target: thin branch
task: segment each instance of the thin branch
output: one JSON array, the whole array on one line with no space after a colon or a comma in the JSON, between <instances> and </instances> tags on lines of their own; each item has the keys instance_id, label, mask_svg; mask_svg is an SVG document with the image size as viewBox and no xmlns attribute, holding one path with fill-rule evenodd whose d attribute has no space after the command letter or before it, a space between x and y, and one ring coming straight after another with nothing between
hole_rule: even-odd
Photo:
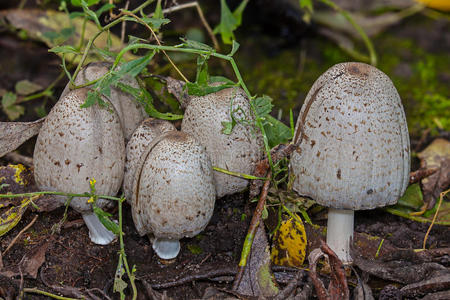
<instances>
[{"instance_id":1,"label":"thin branch","mask_svg":"<svg viewBox=\"0 0 450 300\"><path fill-rule=\"evenodd\" d=\"M28 230L35 222L37 219L39 215L36 215L30 223L19 232L16 236L11 242L3 253L4 256L9 250L16 242L24 232Z\"/></svg>"}]
</instances>

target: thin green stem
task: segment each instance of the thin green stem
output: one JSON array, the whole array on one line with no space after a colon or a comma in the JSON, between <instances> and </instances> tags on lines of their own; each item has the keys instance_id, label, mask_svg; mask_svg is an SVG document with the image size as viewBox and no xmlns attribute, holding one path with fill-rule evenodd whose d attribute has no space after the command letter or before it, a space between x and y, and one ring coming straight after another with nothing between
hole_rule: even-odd
<instances>
[{"instance_id":1,"label":"thin green stem","mask_svg":"<svg viewBox=\"0 0 450 300\"><path fill-rule=\"evenodd\" d=\"M323 3L327 5L335 10L343 16L355 29L361 37L367 48L369 52L370 62L371 65L376 66L377 64L377 56L373 45L371 41L363 29L359 24L355 22L352 16L345 10L333 2L329 0L319 0Z\"/></svg>"},{"instance_id":2,"label":"thin green stem","mask_svg":"<svg viewBox=\"0 0 450 300\"><path fill-rule=\"evenodd\" d=\"M0 194L0 198L9 198L28 197L32 197L36 195L54 195L70 197L86 197L88 198L93 197L97 197L103 199L109 200L120 201L120 199L121 198L104 195L97 195L89 193L80 194L68 193L52 191L38 191L40 192L35 192L16 194Z\"/></svg>"},{"instance_id":3,"label":"thin green stem","mask_svg":"<svg viewBox=\"0 0 450 300\"><path fill-rule=\"evenodd\" d=\"M23 291L25 293L31 293L43 295L49 297L56 299L65 300L79 300L84 298L73 298L61 296L44 291L40 290L36 288L24 288Z\"/></svg>"},{"instance_id":4,"label":"thin green stem","mask_svg":"<svg viewBox=\"0 0 450 300\"><path fill-rule=\"evenodd\" d=\"M17 103L21 103L25 102L38 98L45 96L51 96L53 87L65 76L65 72L61 72L57 78L44 90L38 93L37 93L24 97L21 101L17 101Z\"/></svg>"},{"instance_id":5,"label":"thin green stem","mask_svg":"<svg viewBox=\"0 0 450 300\"><path fill-rule=\"evenodd\" d=\"M270 178L260 177L259 177L243 173L230 171L219 167L213 167L214 170L219 172L238 177L251 180L267 180Z\"/></svg>"},{"instance_id":6,"label":"thin green stem","mask_svg":"<svg viewBox=\"0 0 450 300\"><path fill-rule=\"evenodd\" d=\"M122 202L125 201L125 198L121 198L118 203L119 225L120 230L119 232L120 250L120 254L123 261L124 266L132 286L133 294L133 295L132 299L135 300L137 297L137 289L135 283L135 278L134 274L130 271L126 257L126 254L124 248L124 244L122 226L123 221L122 210Z\"/></svg>"}]
</instances>

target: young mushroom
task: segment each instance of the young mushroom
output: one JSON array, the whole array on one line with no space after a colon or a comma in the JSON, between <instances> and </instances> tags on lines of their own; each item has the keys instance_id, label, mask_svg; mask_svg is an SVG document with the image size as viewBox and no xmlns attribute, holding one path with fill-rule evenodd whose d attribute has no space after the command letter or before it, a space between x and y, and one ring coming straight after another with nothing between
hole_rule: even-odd
<instances>
[{"instance_id":1,"label":"young mushroom","mask_svg":"<svg viewBox=\"0 0 450 300\"><path fill-rule=\"evenodd\" d=\"M177 131L169 131L154 139L142 154L135 173L133 184L132 207L132 215L137 230L140 235L153 234L153 248L158 256L163 259L174 259L180 251L179 239L196 235L205 228L212 215L215 201L215 190L211 163L204 147L197 142L192 136L186 133Z\"/></svg>"},{"instance_id":2,"label":"young mushroom","mask_svg":"<svg viewBox=\"0 0 450 300\"><path fill-rule=\"evenodd\" d=\"M250 108L249 100L243 90L237 87L224 89L214 93L199 97L192 97L187 104L182 123L181 130L191 134L204 146L211 159L213 166L218 167L234 172L249 174L253 174L256 163L261 159L262 155L263 144L262 137L259 132L252 124L254 117ZM220 197L242 191L248 186L248 180L230 175L218 171L214 171L214 177L216 184L217 197ZM230 135L223 133L223 122L232 122L231 114L237 122Z\"/></svg>"},{"instance_id":3,"label":"young mushroom","mask_svg":"<svg viewBox=\"0 0 450 300\"><path fill-rule=\"evenodd\" d=\"M123 177L125 157L125 148L122 128L117 114L113 108L103 108L96 104L87 108L79 108L84 102L89 89L81 88L69 92L56 103L46 118L39 132L34 152L34 175L37 186L42 190L48 190L79 194L90 192L90 180L95 179L96 183L96 194L112 196L116 195L121 185ZM85 197L75 197L70 201L70 206L81 213L89 231L90 238L94 243L104 245L109 243L115 238L114 234L104 227L92 210L92 206ZM111 205L110 201L103 199L98 199L96 205L101 208ZM65 201L66 197L59 197L59 201Z\"/></svg>"},{"instance_id":4,"label":"young mushroom","mask_svg":"<svg viewBox=\"0 0 450 300\"><path fill-rule=\"evenodd\" d=\"M126 146L126 156L124 180L122 188L128 203L131 204L132 190L132 186L135 172L138 166L139 161L142 154L150 143L157 137L166 132L176 130L175 126L168 121L159 119L149 118L144 120L134 132Z\"/></svg>"},{"instance_id":5,"label":"young mushroom","mask_svg":"<svg viewBox=\"0 0 450 300\"><path fill-rule=\"evenodd\" d=\"M293 188L297 193L314 198L319 204L329 207L327 231L327 242L343 262L348 263L352 261L349 252L349 243L353 235L354 210L371 209L396 203L407 187L409 176L410 149L407 125L401 100L392 82L384 73L372 66L361 63L341 63L332 67L317 79L308 94L297 121L294 142L299 146L291 157L290 170L295 177Z\"/></svg>"},{"instance_id":6,"label":"young mushroom","mask_svg":"<svg viewBox=\"0 0 450 300\"><path fill-rule=\"evenodd\" d=\"M131 95L123 91L117 87L111 86L111 93L108 98L116 110L123 128L124 136L128 141L134 131L145 118L146 114L142 105ZM111 68L112 64L108 62L92 62L83 67L77 76L74 81L75 85L81 85L99 78L106 74ZM139 88L139 85L135 78L129 76L125 76L118 82L131 86L135 88ZM70 91L68 83L60 96L62 98Z\"/></svg>"}]
</instances>

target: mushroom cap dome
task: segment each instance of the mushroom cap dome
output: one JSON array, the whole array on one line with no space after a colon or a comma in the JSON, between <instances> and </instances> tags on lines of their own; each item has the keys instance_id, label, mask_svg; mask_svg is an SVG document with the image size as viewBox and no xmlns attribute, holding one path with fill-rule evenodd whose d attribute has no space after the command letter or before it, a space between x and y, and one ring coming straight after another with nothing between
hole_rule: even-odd
<instances>
[{"instance_id":1,"label":"mushroom cap dome","mask_svg":"<svg viewBox=\"0 0 450 300\"><path fill-rule=\"evenodd\" d=\"M174 239L194 236L205 228L213 213L215 200L215 191L212 166L204 147L197 142L192 136L186 133L177 131L170 131L158 137L151 143L143 154L135 174L133 186L132 211L133 218L137 231L141 236L152 232L157 238Z\"/></svg>"},{"instance_id":2,"label":"mushroom cap dome","mask_svg":"<svg viewBox=\"0 0 450 300\"><path fill-rule=\"evenodd\" d=\"M263 142L262 137L257 129L251 125L254 118L249 101L245 93L242 89L234 87L235 88L228 88L203 96L192 98L186 108L181 127L182 131L192 134L203 145L204 145L213 165L230 171L248 174L253 174L257 162L262 158L263 150ZM216 184L217 196L220 197L242 191L248 186L248 180L219 172L214 171L214 176ZM223 133L223 122L232 122L231 113L237 122L230 135Z\"/></svg>"},{"instance_id":3,"label":"mushroom cap dome","mask_svg":"<svg viewBox=\"0 0 450 300\"><path fill-rule=\"evenodd\" d=\"M376 68L367 64L350 62L338 64L332 67L317 79L308 94L297 121L294 141L300 144L291 157L290 169L295 177L293 187L299 194L311 197L322 205L339 209L349 209L353 210L366 209L395 204L406 188L409 180L410 160L410 150L409 137L405 115L399 95L392 82L385 74Z\"/></svg>"},{"instance_id":4,"label":"mushroom cap dome","mask_svg":"<svg viewBox=\"0 0 450 300\"><path fill-rule=\"evenodd\" d=\"M89 88L81 88L69 92L56 103L46 118L40 131L36 143L34 153L34 170L35 180L39 188L43 190L54 190L69 193L80 193L90 192L90 179L96 179L96 192L101 195L116 195L121 185L123 177L125 160L125 147L122 129L119 118L115 110L101 107L97 104L86 108L79 107L84 103ZM92 205L88 203L86 198L76 198L71 201L71 207L82 213L92 211ZM98 199L96 206L104 207L112 202L104 199ZM66 197L61 197L62 201L66 201ZM105 97L103 101L109 101Z\"/></svg>"},{"instance_id":5,"label":"mushroom cap dome","mask_svg":"<svg viewBox=\"0 0 450 300\"><path fill-rule=\"evenodd\" d=\"M126 146L126 156L124 180L122 188L128 203L131 204L131 201L134 175L141 157L147 147L152 141L160 135L168 131L176 130L175 126L168 121L159 119L149 118L146 119L136 128Z\"/></svg>"}]
</instances>

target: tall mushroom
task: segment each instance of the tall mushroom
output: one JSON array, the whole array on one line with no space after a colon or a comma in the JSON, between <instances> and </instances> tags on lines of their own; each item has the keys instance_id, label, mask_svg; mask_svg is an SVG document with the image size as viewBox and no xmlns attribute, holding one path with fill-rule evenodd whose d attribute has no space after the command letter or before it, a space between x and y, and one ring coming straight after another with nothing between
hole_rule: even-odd
<instances>
[{"instance_id":1,"label":"tall mushroom","mask_svg":"<svg viewBox=\"0 0 450 300\"><path fill-rule=\"evenodd\" d=\"M407 187L409 176L410 151L408 130L404 112L399 95L392 82L384 73L372 66L361 63L341 63L332 67L317 79L308 94L297 121L294 142L299 145L291 157L290 170L295 177L293 188L297 193L314 198L319 204L329 207L327 237L327 242L343 262L350 263L349 242L353 234L354 210L371 209L396 203Z\"/></svg>"},{"instance_id":2,"label":"tall mushroom","mask_svg":"<svg viewBox=\"0 0 450 300\"><path fill-rule=\"evenodd\" d=\"M96 190L97 194L112 196L116 195L122 183L125 159L125 147L122 129L119 118L114 108L110 109L103 108L96 104L87 108L79 108L84 102L88 91L86 87L69 92L56 103L45 120L37 138L34 154L34 173L36 184L40 189L80 194L90 192L90 180L96 179ZM85 222L89 229L89 234L92 241L97 244L108 244L115 238L114 234L104 227L92 210L92 206L85 197L74 197L70 203L71 207L81 213ZM103 199L98 199L96 205L101 208L111 205L110 201ZM58 200L65 201L62 197ZM105 97L103 101L109 101Z\"/></svg>"}]
</instances>

